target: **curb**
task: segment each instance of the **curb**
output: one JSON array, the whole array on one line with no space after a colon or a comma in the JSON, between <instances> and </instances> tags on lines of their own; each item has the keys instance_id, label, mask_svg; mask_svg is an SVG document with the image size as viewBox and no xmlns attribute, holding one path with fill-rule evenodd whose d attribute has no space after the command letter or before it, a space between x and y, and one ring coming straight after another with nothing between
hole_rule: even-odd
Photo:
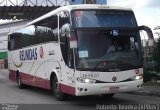
<instances>
[{"instance_id":1,"label":"curb","mask_svg":"<svg viewBox=\"0 0 160 110\"><path fill-rule=\"evenodd\" d=\"M160 92L150 91L137 91L135 92L128 92L131 94L141 95L148 96L153 96L160 97Z\"/></svg>"}]
</instances>

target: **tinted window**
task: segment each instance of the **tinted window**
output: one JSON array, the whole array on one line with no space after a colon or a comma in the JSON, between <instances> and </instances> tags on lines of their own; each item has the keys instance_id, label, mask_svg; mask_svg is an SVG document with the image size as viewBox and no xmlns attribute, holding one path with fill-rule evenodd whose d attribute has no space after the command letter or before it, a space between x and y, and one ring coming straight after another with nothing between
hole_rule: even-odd
<instances>
[{"instance_id":1,"label":"tinted window","mask_svg":"<svg viewBox=\"0 0 160 110\"><path fill-rule=\"evenodd\" d=\"M58 33L57 29L58 25L57 20L57 16L52 16L52 17L45 19L36 23L32 25L21 29L9 35L9 42L8 49L11 50L17 49L28 46L37 44L51 41L58 41Z\"/></svg>"},{"instance_id":2,"label":"tinted window","mask_svg":"<svg viewBox=\"0 0 160 110\"><path fill-rule=\"evenodd\" d=\"M70 51L69 44L69 36L68 38L69 32L70 34L68 27L69 29L70 21L70 17L68 12L61 12L59 15L59 20L60 34L60 44L63 58L66 64L70 67L73 65L72 60L73 59L72 56L71 49Z\"/></svg>"},{"instance_id":3,"label":"tinted window","mask_svg":"<svg viewBox=\"0 0 160 110\"><path fill-rule=\"evenodd\" d=\"M78 40L77 57L77 69L92 70L100 70L109 71L109 68L118 68L122 70L126 70L130 69L137 68L141 67L142 63L141 62L141 57L139 57L141 53L140 48L140 43L137 39L139 36L139 32L134 30L130 30L126 28L127 29L123 29L119 30L119 34L116 36L112 34L110 29L77 29L76 33L77 33Z\"/></svg>"},{"instance_id":4,"label":"tinted window","mask_svg":"<svg viewBox=\"0 0 160 110\"><path fill-rule=\"evenodd\" d=\"M73 11L74 21L75 27L79 28L84 27L135 27L136 25L135 18L133 12L129 11L119 11L113 10L115 11L111 10L94 10L96 11L90 10L86 10L82 11Z\"/></svg>"}]
</instances>

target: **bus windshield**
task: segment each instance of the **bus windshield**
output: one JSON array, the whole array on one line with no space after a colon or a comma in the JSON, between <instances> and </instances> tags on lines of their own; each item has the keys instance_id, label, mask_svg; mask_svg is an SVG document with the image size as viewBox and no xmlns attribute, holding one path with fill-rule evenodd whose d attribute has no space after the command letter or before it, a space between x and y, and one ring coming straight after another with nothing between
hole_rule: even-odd
<instances>
[{"instance_id":1,"label":"bus windshield","mask_svg":"<svg viewBox=\"0 0 160 110\"><path fill-rule=\"evenodd\" d=\"M86 10L78 11L80 10L76 10L74 11L73 12L73 22L75 26L75 28L79 28L83 27L81 28L90 27L134 27L136 26L135 19L134 15L132 11L123 11L113 10L115 11L111 10Z\"/></svg>"},{"instance_id":2,"label":"bus windshield","mask_svg":"<svg viewBox=\"0 0 160 110\"><path fill-rule=\"evenodd\" d=\"M76 56L77 56L76 61L76 63L77 69L81 70L106 71L119 71L140 68L142 65L140 45L140 40L139 31L136 30L137 24L134 15L132 11L108 10L75 10L72 12L73 18L73 24L75 28L75 32L77 36L78 46Z\"/></svg>"},{"instance_id":3,"label":"bus windshield","mask_svg":"<svg viewBox=\"0 0 160 110\"><path fill-rule=\"evenodd\" d=\"M139 68L142 66L140 54L141 53L140 48L140 41L137 36L139 35L138 31L123 29L116 30L108 29L92 29L86 28L88 29L77 29L76 31L78 39L77 59L77 69L84 70L96 70L101 71L99 70L106 71L119 71Z\"/></svg>"}]
</instances>

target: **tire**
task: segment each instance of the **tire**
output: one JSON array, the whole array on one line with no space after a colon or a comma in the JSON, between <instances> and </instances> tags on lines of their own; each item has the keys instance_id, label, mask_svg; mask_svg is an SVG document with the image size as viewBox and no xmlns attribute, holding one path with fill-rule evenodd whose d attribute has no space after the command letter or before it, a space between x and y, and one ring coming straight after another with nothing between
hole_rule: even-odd
<instances>
[{"instance_id":1,"label":"tire","mask_svg":"<svg viewBox=\"0 0 160 110\"><path fill-rule=\"evenodd\" d=\"M22 83L21 78L19 72L17 74L17 82L19 89L22 89L26 86Z\"/></svg>"},{"instance_id":2,"label":"tire","mask_svg":"<svg viewBox=\"0 0 160 110\"><path fill-rule=\"evenodd\" d=\"M115 94L116 93L112 93L110 94L103 94L102 96L106 98L112 98Z\"/></svg>"},{"instance_id":3,"label":"tire","mask_svg":"<svg viewBox=\"0 0 160 110\"><path fill-rule=\"evenodd\" d=\"M52 83L52 91L55 98L60 101L63 101L67 99L67 94L65 94L60 91L59 90L57 77L54 77Z\"/></svg>"}]
</instances>

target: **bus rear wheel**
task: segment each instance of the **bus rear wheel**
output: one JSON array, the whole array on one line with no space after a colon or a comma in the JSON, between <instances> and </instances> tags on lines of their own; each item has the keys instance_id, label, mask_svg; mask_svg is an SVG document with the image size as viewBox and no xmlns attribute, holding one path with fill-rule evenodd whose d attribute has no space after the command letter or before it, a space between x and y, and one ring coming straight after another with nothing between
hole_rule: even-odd
<instances>
[{"instance_id":1,"label":"bus rear wheel","mask_svg":"<svg viewBox=\"0 0 160 110\"><path fill-rule=\"evenodd\" d=\"M54 95L54 97L58 100L63 101L67 99L67 94L62 93L59 89L59 87L57 77L55 77L53 78L52 87L52 91Z\"/></svg>"},{"instance_id":2,"label":"bus rear wheel","mask_svg":"<svg viewBox=\"0 0 160 110\"><path fill-rule=\"evenodd\" d=\"M19 89L22 89L26 86L22 83L21 78L19 72L17 74L17 82Z\"/></svg>"}]
</instances>

